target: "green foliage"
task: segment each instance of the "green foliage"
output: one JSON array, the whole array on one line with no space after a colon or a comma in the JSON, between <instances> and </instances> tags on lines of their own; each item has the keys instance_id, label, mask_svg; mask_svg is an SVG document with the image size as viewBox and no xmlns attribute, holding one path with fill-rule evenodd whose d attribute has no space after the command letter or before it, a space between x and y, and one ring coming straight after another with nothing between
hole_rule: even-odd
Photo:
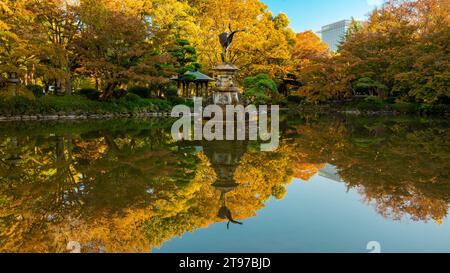
<instances>
[{"instance_id":1,"label":"green foliage","mask_svg":"<svg viewBox=\"0 0 450 273\"><path fill-rule=\"evenodd\" d=\"M158 109L165 111L170 111L172 109L172 105L168 101L161 99L152 99L151 101L157 108Z\"/></svg>"},{"instance_id":2,"label":"green foliage","mask_svg":"<svg viewBox=\"0 0 450 273\"><path fill-rule=\"evenodd\" d=\"M186 105L193 108L194 104L192 99L186 99L181 97L173 96L171 97L169 97L168 100L169 103L174 106L179 105Z\"/></svg>"},{"instance_id":3,"label":"green foliage","mask_svg":"<svg viewBox=\"0 0 450 273\"><path fill-rule=\"evenodd\" d=\"M97 89L93 88L83 88L78 91L78 94L91 100L99 100L101 94Z\"/></svg>"},{"instance_id":4,"label":"green foliage","mask_svg":"<svg viewBox=\"0 0 450 273\"><path fill-rule=\"evenodd\" d=\"M277 99L281 96L278 92L277 84L271 79L269 75L265 74L259 74L253 77L248 77L244 79L244 85L245 91L243 95L244 99L248 102L255 105L266 104L271 103L273 99Z\"/></svg>"},{"instance_id":5,"label":"green foliage","mask_svg":"<svg viewBox=\"0 0 450 273\"><path fill-rule=\"evenodd\" d=\"M346 41L351 38L358 33L363 29L362 23L354 18L353 16L351 19L351 22L345 34L345 36L343 40L339 46L339 50L341 48L342 44Z\"/></svg>"},{"instance_id":6,"label":"green foliage","mask_svg":"<svg viewBox=\"0 0 450 273\"><path fill-rule=\"evenodd\" d=\"M395 110L401 113L408 114L415 113L417 112L419 108L417 104L415 103L401 102L397 102L392 106L394 110Z\"/></svg>"},{"instance_id":7,"label":"green foliage","mask_svg":"<svg viewBox=\"0 0 450 273\"><path fill-rule=\"evenodd\" d=\"M189 71L186 71L182 74L180 74L179 79L183 81L195 81L197 79L195 75L189 74L183 74Z\"/></svg>"},{"instance_id":8,"label":"green foliage","mask_svg":"<svg viewBox=\"0 0 450 273\"><path fill-rule=\"evenodd\" d=\"M122 89L114 89L113 92L113 98L118 99L120 99L126 96L127 92L126 90Z\"/></svg>"},{"instance_id":9,"label":"green foliage","mask_svg":"<svg viewBox=\"0 0 450 273\"><path fill-rule=\"evenodd\" d=\"M75 95L71 96L45 96L34 100L19 96L6 99L0 99L0 115L21 115L26 114L30 115L43 114L74 113L106 113L141 112L164 111L170 110L172 105L167 101L159 99L143 99L136 95L129 93L124 98L118 99L114 99L110 101L94 101L82 96Z\"/></svg>"},{"instance_id":10,"label":"green foliage","mask_svg":"<svg viewBox=\"0 0 450 273\"><path fill-rule=\"evenodd\" d=\"M421 104L419 107L419 111L424 114L428 114L432 115L437 114L450 113L450 104L434 104L430 105L426 104Z\"/></svg>"},{"instance_id":11,"label":"green foliage","mask_svg":"<svg viewBox=\"0 0 450 273\"><path fill-rule=\"evenodd\" d=\"M188 40L182 39L177 39L174 47L169 50L170 54L176 61L176 66L178 74L182 75L188 71L197 71L201 69L201 65L197 61L197 53L196 48L192 46Z\"/></svg>"},{"instance_id":12,"label":"green foliage","mask_svg":"<svg viewBox=\"0 0 450 273\"><path fill-rule=\"evenodd\" d=\"M129 93L137 95L142 98L150 98L152 94L152 90L149 88L140 86L136 86L128 89L128 91Z\"/></svg>"},{"instance_id":13,"label":"green foliage","mask_svg":"<svg viewBox=\"0 0 450 273\"><path fill-rule=\"evenodd\" d=\"M244 87L247 89L256 88L260 90L262 90L266 92L277 92L277 86L275 82L271 79L269 75L265 74L259 74L253 77L248 77L244 79Z\"/></svg>"},{"instance_id":14,"label":"green foliage","mask_svg":"<svg viewBox=\"0 0 450 273\"><path fill-rule=\"evenodd\" d=\"M373 95L375 93L383 92L387 90L387 87L383 84L379 82L368 77L364 77L356 81L355 86L355 90L360 93L369 94Z\"/></svg>"},{"instance_id":15,"label":"green foliage","mask_svg":"<svg viewBox=\"0 0 450 273\"><path fill-rule=\"evenodd\" d=\"M282 97L280 96L279 98L272 100L272 105L279 105L281 107L285 107L289 105L289 103L287 99L287 98Z\"/></svg>"},{"instance_id":16,"label":"green foliage","mask_svg":"<svg viewBox=\"0 0 450 273\"><path fill-rule=\"evenodd\" d=\"M129 102L137 102L141 100L141 97L133 93L127 93L124 99Z\"/></svg>"},{"instance_id":17,"label":"green foliage","mask_svg":"<svg viewBox=\"0 0 450 273\"><path fill-rule=\"evenodd\" d=\"M42 86L38 85L27 85L26 87L33 93L35 97L42 97L44 94L44 88Z\"/></svg>"},{"instance_id":18,"label":"green foliage","mask_svg":"<svg viewBox=\"0 0 450 273\"><path fill-rule=\"evenodd\" d=\"M270 101L270 97L268 96L262 91L255 88L253 88L244 92L243 96L246 101L251 104L257 105L261 105L266 104Z\"/></svg>"},{"instance_id":19,"label":"green foliage","mask_svg":"<svg viewBox=\"0 0 450 273\"><path fill-rule=\"evenodd\" d=\"M304 102L305 100L306 99L302 96L293 96L291 95L287 97L287 101L290 103L296 104L300 104Z\"/></svg>"},{"instance_id":20,"label":"green foliage","mask_svg":"<svg viewBox=\"0 0 450 273\"><path fill-rule=\"evenodd\" d=\"M358 103L357 104L357 108L362 111L379 111L384 109L385 105L383 101L383 100L378 97L373 96L369 96L362 101Z\"/></svg>"}]
</instances>

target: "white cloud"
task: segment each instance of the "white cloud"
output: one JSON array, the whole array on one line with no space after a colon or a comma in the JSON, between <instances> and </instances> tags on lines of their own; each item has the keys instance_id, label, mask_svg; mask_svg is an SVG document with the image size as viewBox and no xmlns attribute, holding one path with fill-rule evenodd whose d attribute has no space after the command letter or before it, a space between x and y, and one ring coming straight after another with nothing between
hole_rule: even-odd
<instances>
[{"instance_id":1,"label":"white cloud","mask_svg":"<svg viewBox=\"0 0 450 273\"><path fill-rule=\"evenodd\" d=\"M366 0L368 5L371 6L379 6L383 4L383 0Z\"/></svg>"}]
</instances>

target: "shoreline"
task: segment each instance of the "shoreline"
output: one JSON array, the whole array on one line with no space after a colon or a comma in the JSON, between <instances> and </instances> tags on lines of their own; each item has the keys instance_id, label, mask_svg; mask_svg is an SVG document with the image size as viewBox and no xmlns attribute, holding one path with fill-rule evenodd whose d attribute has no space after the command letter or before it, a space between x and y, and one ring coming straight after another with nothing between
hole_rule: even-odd
<instances>
[{"instance_id":1,"label":"shoreline","mask_svg":"<svg viewBox=\"0 0 450 273\"><path fill-rule=\"evenodd\" d=\"M69 113L51 114L22 115L6 116L0 116L0 123L6 122L21 121L65 121L88 120L110 119L133 118L156 117L170 117L170 112L146 112L144 113L114 113L94 114L95 113L78 114Z\"/></svg>"},{"instance_id":2,"label":"shoreline","mask_svg":"<svg viewBox=\"0 0 450 273\"><path fill-rule=\"evenodd\" d=\"M72 121L105 119L106 120L128 118L170 117L171 117L171 113L166 111L153 111L151 112L147 112L135 113L131 112L115 113L75 113L71 112L67 113L62 112L57 114L29 114L5 116L0 115L0 124L3 123L17 121ZM335 114L355 116L400 116L405 115L412 116L410 115L425 116L438 116L449 117L450 113L448 112L432 114L424 114L419 112L405 113L390 110L378 111L364 111L357 109L351 109L347 110L326 106L300 106L296 107L281 107L280 112L295 111L301 111L305 113L310 113Z\"/></svg>"}]
</instances>

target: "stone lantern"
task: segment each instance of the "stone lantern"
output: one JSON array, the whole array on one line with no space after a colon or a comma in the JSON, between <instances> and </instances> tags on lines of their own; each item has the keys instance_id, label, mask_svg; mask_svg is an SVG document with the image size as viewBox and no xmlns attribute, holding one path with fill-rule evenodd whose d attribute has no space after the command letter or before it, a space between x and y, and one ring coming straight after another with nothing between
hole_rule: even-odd
<instances>
[{"instance_id":1,"label":"stone lantern","mask_svg":"<svg viewBox=\"0 0 450 273\"><path fill-rule=\"evenodd\" d=\"M17 94L17 87L20 82L20 81L17 77L17 73L15 72L11 72L10 74L9 72L8 89L12 95L12 96L16 96Z\"/></svg>"}]
</instances>

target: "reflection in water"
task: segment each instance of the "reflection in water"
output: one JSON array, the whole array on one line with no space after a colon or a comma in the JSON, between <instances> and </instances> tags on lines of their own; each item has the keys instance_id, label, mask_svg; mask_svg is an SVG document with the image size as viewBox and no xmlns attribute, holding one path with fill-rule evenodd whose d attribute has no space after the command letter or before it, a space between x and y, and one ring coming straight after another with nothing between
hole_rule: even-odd
<instances>
[{"instance_id":1,"label":"reflection in water","mask_svg":"<svg viewBox=\"0 0 450 273\"><path fill-rule=\"evenodd\" d=\"M239 164L248 144L244 141L218 141L214 142L203 142L204 152L209 159L216 174L216 181L211 185L220 192L220 208L217 217L223 220L227 220L227 230L229 227L230 223L242 225L244 223L234 220L231 209L227 206L226 197L227 193L231 192L236 189L239 185L234 181L233 176Z\"/></svg>"},{"instance_id":2,"label":"reflection in water","mask_svg":"<svg viewBox=\"0 0 450 273\"><path fill-rule=\"evenodd\" d=\"M131 120L68 124L4 124L0 137L0 252L64 252L69 242L79 242L83 252L145 252L183 234L218 223L231 224L244 224L245 220L256 215L271 197L281 200L286 195L286 186L296 177L306 182L318 174L358 190L367 204L374 206L377 212L388 219L397 220L407 218L416 221L434 221L440 224L447 215L450 198L450 128L448 122L405 118L365 118L351 119L323 116L289 116L283 120L283 139L277 152L263 153L258 151L259 143L245 142L191 142L175 143L170 136L171 120Z\"/></svg>"}]
</instances>

